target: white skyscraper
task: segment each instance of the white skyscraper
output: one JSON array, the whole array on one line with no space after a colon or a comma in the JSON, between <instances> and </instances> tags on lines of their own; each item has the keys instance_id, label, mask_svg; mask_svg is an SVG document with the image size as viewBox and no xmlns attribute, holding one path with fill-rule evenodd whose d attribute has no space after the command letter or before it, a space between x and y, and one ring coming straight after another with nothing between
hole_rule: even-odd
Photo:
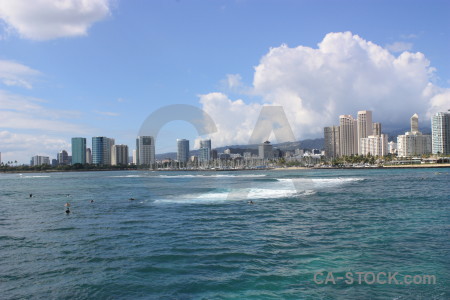
<instances>
[{"instance_id":1,"label":"white skyscraper","mask_svg":"<svg viewBox=\"0 0 450 300\"><path fill-rule=\"evenodd\" d=\"M362 154L361 147L361 138L365 138L371 135L372 135L373 126L372 119L372 111L368 111L364 110L366 111L358 111L357 116L357 138L358 150L358 154Z\"/></svg>"},{"instance_id":2,"label":"white skyscraper","mask_svg":"<svg viewBox=\"0 0 450 300\"><path fill-rule=\"evenodd\" d=\"M381 123L377 122L374 122L372 128L372 135L379 136L381 135Z\"/></svg>"},{"instance_id":3,"label":"white skyscraper","mask_svg":"<svg viewBox=\"0 0 450 300\"><path fill-rule=\"evenodd\" d=\"M201 140L200 143L199 156L198 158L199 162L205 162L211 160L211 140L209 139L204 139L206 140Z\"/></svg>"},{"instance_id":4,"label":"white skyscraper","mask_svg":"<svg viewBox=\"0 0 450 300\"><path fill-rule=\"evenodd\" d=\"M128 165L128 146L126 145L114 145L112 146L111 157L111 165Z\"/></svg>"},{"instance_id":5,"label":"white skyscraper","mask_svg":"<svg viewBox=\"0 0 450 300\"><path fill-rule=\"evenodd\" d=\"M139 136L137 145L138 147L137 152L139 153L137 157L138 157L138 164L141 165L145 165L149 166L154 163L155 163L155 147L154 138L151 136Z\"/></svg>"},{"instance_id":6,"label":"white skyscraper","mask_svg":"<svg viewBox=\"0 0 450 300\"><path fill-rule=\"evenodd\" d=\"M439 154L450 155L450 110L447 112L439 112L432 116L432 154Z\"/></svg>"},{"instance_id":7,"label":"white skyscraper","mask_svg":"<svg viewBox=\"0 0 450 300\"><path fill-rule=\"evenodd\" d=\"M384 156L388 154L388 137L385 133L380 135L371 135L365 138L361 138L360 142L361 152L360 154L365 155L380 156Z\"/></svg>"},{"instance_id":8,"label":"white skyscraper","mask_svg":"<svg viewBox=\"0 0 450 300\"><path fill-rule=\"evenodd\" d=\"M357 154L358 150L357 135L357 127L356 120L350 115L341 115L339 118L339 138L340 156L348 156L352 155Z\"/></svg>"},{"instance_id":9,"label":"white skyscraper","mask_svg":"<svg viewBox=\"0 0 450 300\"><path fill-rule=\"evenodd\" d=\"M180 162L184 163L188 162L189 156L189 140L183 139L177 139L177 160Z\"/></svg>"},{"instance_id":10,"label":"white skyscraper","mask_svg":"<svg viewBox=\"0 0 450 300\"><path fill-rule=\"evenodd\" d=\"M399 157L405 157L418 156L431 153L432 149L431 136L429 135L423 135L418 129L418 115L414 114L411 118L411 131L397 137L397 151Z\"/></svg>"},{"instance_id":11,"label":"white skyscraper","mask_svg":"<svg viewBox=\"0 0 450 300\"><path fill-rule=\"evenodd\" d=\"M418 120L419 118L417 113L416 113L411 117L410 121L411 125L411 132L419 132Z\"/></svg>"},{"instance_id":12,"label":"white skyscraper","mask_svg":"<svg viewBox=\"0 0 450 300\"><path fill-rule=\"evenodd\" d=\"M92 164L92 153L90 148L86 148L86 163L88 164Z\"/></svg>"},{"instance_id":13,"label":"white skyscraper","mask_svg":"<svg viewBox=\"0 0 450 300\"><path fill-rule=\"evenodd\" d=\"M392 141L388 143L388 151L390 154L394 154L397 153L397 143L396 143Z\"/></svg>"}]
</instances>

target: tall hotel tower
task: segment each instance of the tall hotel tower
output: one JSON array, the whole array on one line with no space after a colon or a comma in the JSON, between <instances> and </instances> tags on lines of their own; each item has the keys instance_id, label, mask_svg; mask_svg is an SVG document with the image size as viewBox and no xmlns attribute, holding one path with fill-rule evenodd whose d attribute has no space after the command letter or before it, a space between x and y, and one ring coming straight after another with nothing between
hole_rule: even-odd
<instances>
[{"instance_id":1,"label":"tall hotel tower","mask_svg":"<svg viewBox=\"0 0 450 300\"><path fill-rule=\"evenodd\" d=\"M357 133L357 121L350 115L341 115L339 118L339 140L340 156L348 156L352 155L357 154L358 150ZM372 126L371 122L369 126Z\"/></svg>"},{"instance_id":2,"label":"tall hotel tower","mask_svg":"<svg viewBox=\"0 0 450 300\"><path fill-rule=\"evenodd\" d=\"M136 148L137 164L140 165L145 165L149 166L154 163L155 163L155 147L154 138L151 136L139 136L136 140Z\"/></svg>"},{"instance_id":3,"label":"tall hotel tower","mask_svg":"<svg viewBox=\"0 0 450 300\"><path fill-rule=\"evenodd\" d=\"M340 156L339 142L340 136L340 131L339 126L332 126L328 127L324 127L324 140L325 156L328 158L335 158Z\"/></svg>"},{"instance_id":4,"label":"tall hotel tower","mask_svg":"<svg viewBox=\"0 0 450 300\"><path fill-rule=\"evenodd\" d=\"M432 154L439 154L450 155L450 110L447 112L439 112L432 116Z\"/></svg>"},{"instance_id":5,"label":"tall hotel tower","mask_svg":"<svg viewBox=\"0 0 450 300\"><path fill-rule=\"evenodd\" d=\"M361 143L361 138L366 138L371 135L372 135L373 126L372 119L372 111L368 111L364 110L366 111L358 111L357 118L357 136L358 154L362 154Z\"/></svg>"},{"instance_id":6,"label":"tall hotel tower","mask_svg":"<svg viewBox=\"0 0 450 300\"><path fill-rule=\"evenodd\" d=\"M111 138L103 137L93 137L92 140L92 163L94 164L105 165L110 165L111 163L111 149L114 144L115 144L115 140Z\"/></svg>"},{"instance_id":7,"label":"tall hotel tower","mask_svg":"<svg viewBox=\"0 0 450 300\"><path fill-rule=\"evenodd\" d=\"M183 139L177 139L177 160L180 162L185 163L188 161L189 157L189 140Z\"/></svg>"},{"instance_id":8,"label":"tall hotel tower","mask_svg":"<svg viewBox=\"0 0 450 300\"><path fill-rule=\"evenodd\" d=\"M71 141L72 141L72 165L77 164L86 164L86 138L77 137L73 137Z\"/></svg>"},{"instance_id":9,"label":"tall hotel tower","mask_svg":"<svg viewBox=\"0 0 450 300\"><path fill-rule=\"evenodd\" d=\"M210 160L211 160L211 141L210 139L200 140L199 159L199 161L202 162L206 162Z\"/></svg>"}]
</instances>

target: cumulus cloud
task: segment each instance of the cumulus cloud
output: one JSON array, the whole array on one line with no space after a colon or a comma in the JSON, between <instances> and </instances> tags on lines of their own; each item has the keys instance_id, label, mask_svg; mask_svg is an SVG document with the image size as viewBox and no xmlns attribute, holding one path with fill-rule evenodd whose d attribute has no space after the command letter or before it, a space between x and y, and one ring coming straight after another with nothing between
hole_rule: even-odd
<instances>
[{"instance_id":1,"label":"cumulus cloud","mask_svg":"<svg viewBox=\"0 0 450 300\"><path fill-rule=\"evenodd\" d=\"M29 67L13 61L5 60L0 60L0 79L2 83L8 86L16 86L23 87L29 89L33 88L31 82L34 77L41 75L40 72Z\"/></svg>"},{"instance_id":2,"label":"cumulus cloud","mask_svg":"<svg viewBox=\"0 0 450 300\"><path fill-rule=\"evenodd\" d=\"M210 115L210 116L216 124L217 132L211 135L212 141L214 143L213 147L220 146L232 143L239 144L246 144L248 143L262 105L257 103L245 104L243 100L239 99L234 101L230 100L225 94L216 92L203 95L200 95L200 102L204 111ZM196 147L199 146L198 141L196 141Z\"/></svg>"},{"instance_id":3,"label":"cumulus cloud","mask_svg":"<svg viewBox=\"0 0 450 300\"><path fill-rule=\"evenodd\" d=\"M0 0L0 17L7 25L6 31L10 32L13 30L17 31L21 37L34 40L46 40L64 37L70 37L86 35L89 28L93 23L103 19L110 14L110 0L35 0L31 1L27 0Z\"/></svg>"},{"instance_id":4,"label":"cumulus cloud","mask_svg":"<svg viewBox=\"0 0 450 300\"><path fill-rule=\"evenodd\" d=\"M40 155L48 156L51 158L55 158L57 151L64 149L70 149L70 144L64 139L46 134L30 134L16 133L5 130L1 130L0 133L0 140L2 141L1 148L1 154L2 162L13 161L18 161L20 164L29 162L31 156Z\"/></svg>"},{"instance_id":5,"label":"cumulus cloud","mask_svg":"<svg viewBox=\"0 0 450 300\"><path fill-rule=\"evenodd\" d=\"M384 127L407 127L411 114L418 113L423 121L432 110L441 109L448 101L448 91L438 88L431 83L435 71L424 54L405 51L395 56L389 50L349 32L328 33L316 48L302 46L294 47L283 45L270 49L268 53L262 57L255 69L251 91L253 98L260 97L260 102L246 103L242 100L233 101L223 94L215 93L200 96L200 102L205 110L212 116L219 130L214 138L222 145L245 142L249 136L262 105L276 105L283 106L291 126L297 139L323 137L323 127L338 124L338 116L342 114L355 114L359 110L372 110L374 121L382 122Z\"/></svg>"}]
</instances>

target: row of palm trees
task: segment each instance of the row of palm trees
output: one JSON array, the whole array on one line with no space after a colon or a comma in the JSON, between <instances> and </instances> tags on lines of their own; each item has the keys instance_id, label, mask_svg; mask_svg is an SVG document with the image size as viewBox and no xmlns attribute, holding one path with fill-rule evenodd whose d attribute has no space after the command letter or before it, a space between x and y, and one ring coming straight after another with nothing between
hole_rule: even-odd
<instances>
[{"instance_id":1,"label":"row of palm trees","mask_svg":"<svg viewBox=\"0 0 450 300\"><path fill-rule=\"evenodd\" d=\"M0 165L2 166L6 165L8 166L13 165L13 164L17 166L18 163L16 159L15 161L8 161L5 163L2 162Z\"/></svg>"}]
</instances>

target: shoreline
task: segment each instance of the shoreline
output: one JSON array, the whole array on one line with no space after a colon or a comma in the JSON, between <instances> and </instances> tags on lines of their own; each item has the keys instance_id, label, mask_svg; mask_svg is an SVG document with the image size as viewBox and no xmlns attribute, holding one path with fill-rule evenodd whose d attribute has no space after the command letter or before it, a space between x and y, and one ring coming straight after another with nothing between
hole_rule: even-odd
<instances>
[{"instance_id":1,"label":"shoreline","mask_svg":"<svg viewBox=\"0 0 450 300\"><path fill-rule=\"evenodd\" d=\"M307 170L338 170L342 169L361 170L369 170L373 169L377 170L384 169L409 169L444 168L450 168L450 163L443 164L419 164L397 165L391 165L368 167L280 167L260 169L229 169L199 170L189 169L191 170L167 169L154 170L146 169L111 169L97 170L93 169L89 170L43 170L39 171L33 170L18 170L0 171L0 174L6 174L10 173L14 174L21 173L49 173L82 172L103 172L112 171L117 172L117 171L154 172L223 172L260 171L284 171Z\"/></svg>"}]
</instances>

